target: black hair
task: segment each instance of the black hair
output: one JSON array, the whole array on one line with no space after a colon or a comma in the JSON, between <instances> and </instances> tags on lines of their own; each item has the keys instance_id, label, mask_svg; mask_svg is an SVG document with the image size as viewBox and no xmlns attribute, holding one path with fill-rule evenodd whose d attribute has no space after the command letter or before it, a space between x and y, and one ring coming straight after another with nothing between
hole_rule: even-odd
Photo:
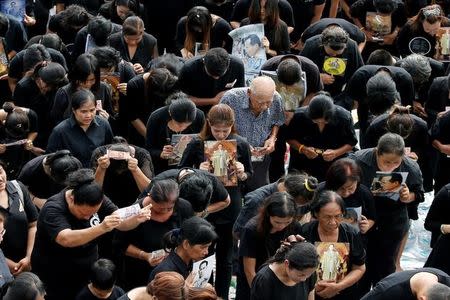
<instances>
[{"instance_id":1,"label":"black hair","mask_svg":"<svg viewBox=\"0 0 450 300\"><path fill-rule=\"evenodd\" d=\"M422 85L427 82L430 78L432 71L429 58L419 54L411 54L397 62L396 65L406 70L411 76L414 84L417 89Z\"/></svg>"},{"instance_id":2,"label":"black hair","mask_svg":"<svg viewBox=\"0 0 450 300\"><path fill-rule=\"evenodd\" d=\"M120 52L117 50L113 48L108 46L103 46L105 47L97 47L93 49L90 53L96 57L98 63L98 67L101 68L110 68L115 67L118 72L117 67L121 60Z\"/></svg>"},{"instance_id":3,"label":"black hair","mask_svg":"<svg viewBox=\"0 0 450 300\"><path fill-rule=\"evenodd\" d=\"M165 68L169 70L174 76L178 76L185 62L183 58L179 57L172 53L167 53L163 55L153 59L150 61L149 66L150 70L156 69L159 68Z\"/></svg>"},{"instance_id":4,"label":"black hair","mask_svg":"<svg viewBox=\"0 0 450 300\"><path fill-rule=\"evenodd\" d=\"M95 105L95 97L93 93L89 90L85 89L80 89L71 95L71 106L72 110L74 110L78 109L85 103L90 101L94 103Z\"/></svg>"},{"instance_id":5,"label":"black hair","mask_svg":"<svg viewBox=\"0 0 450 300\"><path fill-rule=\"evenodd\" d=\"M392 133L385 133L379 140L377 146L377 155L390 154L394 154L398 156L403 156L404 154L404 150L405 146L403 138L400 135Z\"/></svg>"},{"instance_id":6,"label":"black hair","mask_svg":"<svg viewBox=\"0 0 450 300\"><path fill-rule=\"evenodd\" d=\"M347 209L345 212L344 217L345 219L349 219L353 221L354 222L356 222L358 220L358 216L357 212L353 209Z\"/></svg>"},{"instance_id":7,"label":"black hair","mask_svg":"<svg viewBox=\"0 0 450 300\"><path fill-rule=\"evenodd\" d=\"M125 36L129 36L138 35L144 32L144 23L142 19L140 17L136 16L128 16L123 23L122 28L122 34Z\"/></svg>"},{"instance_id":8,"label":"black hair","mask_svg":"<svg viewBox=\"0 0 450 300\"><path fill-rule=\"evenodd\" d=\"M348 158L341 158L332 163L328 170L326 174L325 189L336 191L341 187L348 181L356 182L360 182L361 178L361 172L360 168L357 163L353 160Z\"/></svg>"},{"instance_id":9,"label":"black hair","mask_svg":"<svg viewBox=\"0 0 450 300\"><path fill-rule=\"evenodd\" d=\"M51 48L56 50L62 53L67 50L65 45L62 40L57 34L53 33L48 33L44 35L43 35L39 38L38 43L46 47L47 48Z\"/></svg>"},{"instance_id":10,"label":"black hair","mask_svg":"<svg viewBox=\"0 0 450 300\"><path fill-rule=\"evenodd\" d=\"M36 274L29 272L24 272L19 274L10 285L3 299L4 300L35 300L39 296L45 296L45 290L43 282L39 278Z\"/></svg>"},{"instance_id":11,"label":"black hair","mask_svg":"<svg viewBox=\"0 0 450 300\"><path fill-rule=\"evenodd\" d=\"M3 13L0 13L0 37L5 37L7 32L9 28L9 21L7 15Z\"/></svg>"},{"instance_id":12,"label":"black hair","mask_svg":"<svg viewBox=\"0 0 450 300\"><path fill-rule=\"evenodd\" d=\"M191 246L198 245L204 245L215 241L218 237L215 231L213 226L206 220L202 218L194 216L190 218L183 221L180 228L174 229L170 231L163 236L163 242L164 248L172 250L181 244L186 239Z\"/></svg>"},{"instance_id":13,"label":"black hair","mask_svg":"<svg viewBox=\"0 0 450 300\"><path fill-rule=\"evenodd\" d=\"M30 131L30 123L27 112L20 108L16 108L13 104L9 102L5 102L3 106L4 111L7 113L4 125L5 132L7 136L16 139L25 139Z\"/></svg>"},{"instance_id":14,"label":"black hair","mask_svg":"<svg viewBox=\"0 0 450 300\"><path fill-rule=\"evenodd\" d=\"M208 73L212 76L223 76L227 71L230 64L230 57L228 53L225 49L221 48L213 48L208 51L203 58L204 65Z\"/></svg>"},{"instance_id":15,"label":"black hair","mask_svg":"<svg viewBox=\"0 0 450 300\"><path fill-rule=\"evenodd\" d=\"M72 189L73 198L76 205L87 205L92 207L101 204L104 198L104 195L102 189L95 181L94 172L90 169L79 169L69 174L67 181L68 185L68 189Z\"/></svg>"},{"instance_id":16,"label":"black hair","mask_svg":"<svg viewBox=\"0 0 450 300\"><path fill-rule=\"evenodd\" d=\"M313 218L317 218L319 213L322 208L328 204L333 202L337 203L340 207L342 214L345 214L346 208L345 209L345 204L341 196L335 192L333 191L327 190L323 190L325 191L320 192L314 200L311 206L311 210Z\"/></svg>"},{"instance_id":17,"label":"black hair","mask_svg":"<svg viewBox=\"0 0 450 300\"><path fill-rule=\"evenodd\" d=\"M301 64L297 61L294 59L285 59L279 64L277 70L277 74L278 80L282 83L287 85L291 85L300 81L302 72Z\"/></svg>"},{"instance_id":18,"label":"black hair","mask_svg":"<svg viewBox=\"0 0 450 300\"><path fill-rule=\"evenodd\" d=\"M62 14L62 19L61 26L67 30L72 31L79 31L82 27L86 26L93 17L91 14L89 14L85 8L79 5L72 4L66 7L60 14Z\"/></svg>"},{"instance_id":19,"label":"black hair","mask_svg":"<svg viewBox=\"0 0 450 300\"><path fill-rule=\"evenodd\" d=\"M261 47L262 45L261 39L259 38L257 34L249 34L248 36L244 38L243 43L244 43L248 40L249 40L251 45L257 45Z\"/></svg>"},{"instance_id":20,"label":"black hair","mask_svg":"<svg viewBox=\"0 0 450 300\"><path fill-rule=\"evenodd\" d=\"M195 172L185 175L179 182L179 189L180 191L179 196L184 199L191 203L192 207L195 212L203 212L210 203L211 198L213 193L213 185L211 181L207 175L203 173Z\"/></svg>"},{"instance_id":21,"label":"black hair","mask_svg":"<svg viewBox=\"0 0 450 300\"><path fill-rule=\"evenodd\" d=\"M272 227L272 225L270 221L270 217L278 217L283 218L290 217L294 218L297 214L297 206L292 196L285 192L275 192L264 200L264 205L260 210L257 217L257 231L259 236L264 237L268 236ZM293 228L294 220L287 227L288 232Z\"/></svg>"},{"instance_id":22,"label":"black hair","mask_svg":"<svg viewBox=\"0 0 450 300\"><path fill-rule=\"evenodd\" d=\"M391 53L388 51L384 49L377 49L370 54L368 59L366 63L366 65L373 65L390 66L394 65L394 59Z\"/></svg>"},{"instance_id":23,"label":"black hair","mask_svg":"<svg viewBox=\"0 0 450 300\"><path fill-rule=\"evenodd\" d=\"M84 53L79 56L76 60L72 68L69 72L68 77L72 85L72 89L76 90L80 82L85 82L90 74L94 74L95 78L95 83L92 88L92 90L97 90L100 84L100 68L97 59L94 55L88 53Z\"/></svg>"},{"instance_id":24,"label":"black hair","mask_svg":"<svg viewBox=\"0 0 450 300\"><path fill-rule=\"evenodd\" d=\"M101 16L97 16L90 20L88 25L87 26L87 31L92 37L94 41L97 46L103 46L107 45L107 42L112 30L112 25L111 21L108 20Z\"/></svg>"},{"instance_id":25,"label":"black hair","mask_svg":"<svg viewBox=\"0 0 450 300\"><path fill-rule=\"evenodd\" d=\"M178 196L179 191L177 182L175 180L171 179L166 179L162 180L153 180L151 183L151 187L149 193L149 194L153 201L157 203L161 203L166 202L169 200L169 196L175 193Z\"/></svg>"},{"instance_id":26,"label":"black hair","mask_svg":"<svg viewBox=\"0 0 450 300\"><path fill-rule=\"evenodd\" d=\"M77 170L81 168L82 166L81 162L75 157L71 153L69 150L60 150L56 152L48 155L47 155L44 162L44 165L49 167L51 179L58 184L64 184L66 180L68 175L72 172Z\"/></svg>"},{"instance_id":27,"label":"black hair","mask_svg":"<svg viewBox=\"0 0 450 300\"><path fill-rule=\"evenodd\" d=\"M379 115L384 113L392 107L395 103L395 102L400 100L400 96L396 88L396 85L393 79L387 74L383 72L379 72L373 76L367 81L366 88L367 102L370 112L375 115Z\"/></svg>"},{"instance_id":28,"label":"black hair","mask_svg":"<svg viewBox=\"0 0 450 300\"><path fill-rule=\"evenodd\" d=\"M387 131L398 134L404 138L404 139L408 137L412 132L414 128L414 123L415 123L413 118L409 112L409 107L398 106L394 106L393 110L392 110L387 119L386 123L386 127Z\"/></svg>"},{"instance_id":29,"label":"black hair","mask_svg":"<svg viewBox=\"0 0 450 300\"><path fill-rule=\"evenodd\" d=\"M66 71L63 66L55 62L50 62L44 61L37 64L34 69L33 76L34 79L39 78L48 85L52 86L52 89L55 90L67 84L68 80L66 76Z\"/></svg>"},{"instance_id":30,"label":"black hair","mask_svg":"<svg viewBox=\"0 0 450 300\"><path fill-rule=\"evenodd\" d=\"M384 14L392 14L397 8L397 2L394 0L373 0L373 3L377 12Z\"/></svg>"},{"instance_id":31,"label":"black hair","mask_svg":"<svg viewBox=\"0 0 450 300\"><path fill-rule=\"evenodd\" d=\"M105 291L111 290L114 286L117 277L116 266L111 260L107 259L100 259L92 264L91 269L91 274L90 279L93 286L94 287L100 290Z\"/></svg>"},{"instance_id":32,"label":"black hair","mask_svg":"<svg viewBox=\"0 0 450 300\"><path fill-rule=\"evenodd\" d=\"M323 118L325 121L330 122L333 118L335 111L335 107L332 99L330 96L323 93L319 93L312 98L307 109L308 116L312 120Z\"/></svg>"},{"instance_id":33,"label":"black hair","mask_svg":"<svg viewBox=\"0 0 450 300\"><path fill-rule=\"evenodd\" d=\"M147 100L150 104L154 110L163 106L166 100L170 95L179 90L178 82L178 78L175 76L168 70L164 68L157 68L151 70L147 79L145 83L146 87L145 86L146 91L145 93Z\"/></svg>"},{"instance_id":34,"label":"black hair","mask_svg":"<svg viewBox=\"0 0 450 300\"><path fill-rule=\"evenodd\" d=\"M289 263L289 268L301 271L307 269L312 268L316 268L319 263L319 256L315 246L308 242L293 242L295 243L284 244L278 249L273 257L269 259L267 263L283 263L286 259Z\"/></svg>"},{"instance_id":35,"label":"black hair","mask_svg":"<svg viewBox=\"0 0 450 300\"><path fill-rule=\"evenodd\" d=\"M45 46L38 44L34 44L25 50L23 58L23 68L24 72L34 70L34 69L38 63L45 61L51 61L51 57L48 51L45 47Z\"/></svg>"},{"instance_id":36,"label":"black hair","mask_svg":"<svg viewBox=\"0 0 450 300\"><path fill-rule=\"evenodd\" d=\"M292 196L296 201L298 197L302 197L304 201L308 202L312 200L314 196L317 187L319 183L316 178L305 173L291 173L283 177L282 181L287 193Z\"/></svg>"},{"instance_id":37,"label":"black hair","mask_svg":"<svg viewBox=\"0 0 450 300\"><path fill-rule=\"evenodd\" d=\"M170 103L168 108L171 119L172 119L178 122L193 122L196 117L196 107L193 101L189 99L187 95L181 92L172 95L169 99Z\"/></svg>"}]
</instances>

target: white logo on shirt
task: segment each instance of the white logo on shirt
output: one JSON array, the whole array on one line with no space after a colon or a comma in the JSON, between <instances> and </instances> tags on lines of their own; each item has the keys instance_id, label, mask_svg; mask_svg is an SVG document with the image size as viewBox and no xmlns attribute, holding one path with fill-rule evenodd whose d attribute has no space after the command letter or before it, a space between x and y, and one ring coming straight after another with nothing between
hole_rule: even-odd
<instances>
[{"instance_id":1,"label":"white logo on shirt","mask_svg":"<svg viewBox=\"0 0 450 300\"><path fill-rule=\"evenodd\" d=\"M100 224L100 219L97 213L96 213L90 218L89 222L91 227L93 227Z\"/></svg>"}]
</instances>

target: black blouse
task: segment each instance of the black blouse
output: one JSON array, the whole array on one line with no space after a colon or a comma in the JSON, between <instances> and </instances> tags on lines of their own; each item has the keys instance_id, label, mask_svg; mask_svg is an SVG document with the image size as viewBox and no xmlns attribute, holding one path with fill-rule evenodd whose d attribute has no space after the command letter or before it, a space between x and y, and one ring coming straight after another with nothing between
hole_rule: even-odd
<instances>
[{"instance_id":1,"label":"black blouse","mask_svg":"<svg viewBox=\"0 0 450 300\"><path fill-rule=\"evenodd\" d=\"M124 39L122 32L118 32L113 34L109 38L109 42L110 46L114 48L120 52L122 59L129 62L133 64L139 63L143 67L145 68L153 57L154 52L157 45L157 41L155 37L148 33L144 32L142 40L139 43L136 50L135 55L131 58L128 50L128 46Z\"/></svg>"}]
</instances>

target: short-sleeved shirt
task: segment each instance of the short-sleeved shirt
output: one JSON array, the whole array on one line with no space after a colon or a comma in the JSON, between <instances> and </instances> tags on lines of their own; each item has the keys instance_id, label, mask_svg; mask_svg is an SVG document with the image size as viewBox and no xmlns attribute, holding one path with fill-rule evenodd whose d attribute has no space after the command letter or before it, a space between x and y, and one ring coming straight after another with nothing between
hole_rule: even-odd
<instances>
[{"instance_id":1,"label":"short-sleeved shirt","mask_svg":"<svg viewBox=\"0 0 450 300\"><path fill-rule=\"evenodd\" d=\"M70 150L73 155L80 160L84 167L89 167L91 156L95 149L100 146L111 143L113 136L111 128L108 122L104 119L102 117L96 116L86 131L83 130L78 124L73 115L70 118L63 121L54 128L50 136L46 151L50 153L65 149Z\"/></svg>"},{"instance_id":2,"label":"short-sleeved shirt","mask_svg":"<svg viewBox=\"0 0 450 300\"><path fill-rule=\"evenodd\" d=\"M391 66L370 65L366 65L359 68L351 77L347 83L345 91L350 98L358 102L358 108L357 110L361 133L365 132L370 122L370 114L366 97L367 97L366 84L369 79L373 76L382 68L387 68L390 72L392 78L396 84L396 88L400 95L400 101L403 106L411 105L414 98L414 87L411 75L403 68Z\"/></svg>"},{"instance_id":3,"label":"short-sleeved shirt","mask_svg":"<svg viewBox=\"0 0 450 300\"><path fill-rule=\"evenodd\" d=\"M306 41L301 55L309 58L317 65L321 73L326 73L324 66L325 59L340 59L345 60L345 64L346 66L342 74L338 75L334 74L335 81L329 85L324 85L324 89L334 96L338 95L342 90L344 86L357 69L364 65L362 57L358 49L358 46L355 41L348 39L345 50L342 54L335 57L332 57L327 54L324 48L321 35L316 35Z\"/></svg>"},{"instance_id":4,"label":"short-sleeved shirt","mask_svg":"<svg viewBox=\"0 0 450 300\"><path fill-rule=\"evenodd\" d=\"M244 71L244 66L241 60L233 56L230 56L230 63L228 69L224 75L217 80L213 78L206 73L202 57L195 57L186 61L180 72L179 79L179 84L182 91L191 96L201 98L211 98L216 96L220 92L234 88L245 86ZM209 109L206 106L205 109Z\"/></svg>"},{"instance_id":5,"label":"short-sleeved shirt","mask_svg":"<svg viewBox=\"0 0 450 300\"><path fill-rule=\"evenodd\" d=\"M123 59L134 64L139 63L143 67L147 66L150 61L152 60L155 49L157 46L157 42L156 38L149 34L145 32L141 40L137 46L136 52L133 57L130 57L127 44L124 39L122 32L118 32L113 34L109 38L109 45L119 51Z\"/></svg>"},{"instance_id":6,"label":"short-sleeved shirt","mask_svg":"<svg viewBox=\"0 0 450 300\"><path fill-rule=\"evenodd\" d=\"M301 37L302 42L304 43L310 38L316 35L321 34L324 29L332 25L337 25L344 29L348 33L350 38L358 44L364 43L365 39L365 35L357 26L344 19L338 18L323 18L318 21L312 24L306 28Z\"/></svg>"},{"instance_id":7,"label":"short-sleeved shirt","mask_svg":"<svg viewBox=\"0 0 450 300\"><path fill-rule=\"evenodd\" d=\"M360 300L382 300L386 299L407 300L414 300L418 298L416 296L411 289L411 285L410 281L413 276L419 273L423 272L430 273L437 276L438 282L448 286L450 286L450 276L438 269L432 268L419 268L421 269L410 270L399 272L394 273L379 281L373 289Z\"/></svg>"},{"instance_id":8,"label":"short-sleeved shirt","mask_svg":"<svg viewBox=\"0 0 450 300\"><path fill-rule=\"evenodd\" d=\"M28 232L29 224L35 222L38 217L38 212L31 200L28 192L25 186L21 183L17 182L22 190L23 199L21 199L15 185L8 180L6 184L6 189L8 196L8 203L9 207L7 209L9 213L6 219L5 225L4 227L6 230L1 247L6 257L16 262L17 262L24 258L27 254Z\"/></svg>"},{"instance_id":9,"label":"short-sleeved shirt","mask_svg":"<svg viewBox=\"0 0 450 300\"><path fill-rule=\"evenodd\" d=\"M317 277L315 273L314 273L304 281L300 282L293 286L287 286L282 282L280 280L269 266L270 265L264 265L257 273L252 283L251 296L250 300L261 300L284 299L307 299L310 292L314 290Z\"/></svg>"},{"instance_id":10,"label":"short-sleeved shirt","mask_svg":"<svg viewBox=\"0 0 450 300\"><path fill-rule=\"evenodd\" d=\"M320 78L320 73L319 69L315 63L308 58L303 56L295 55L291 55L279 55L271 58L265 62L261 68L261 70L276 71L279 65L283 60L291 58L296 60L301 66L302 71L305 72L306 78L307 94L313 94L319 91L323 90L323 86L322 82Z\"/></svg>"},{"instance_id":11,"label":"short-sleeved shirt","mask_svg":"<svg viewBox=\"0 0 450 300\"><path fill-rule=\"evenodd\" d=\"M284 124L285 118L282 105L281 98L278 92L274 93L272 105L268 109L255 116L250 107L250 100L248 94L248 88L235 88L225 93L220 102L229 105L234 110L236 119L235 124L238 134L247 139L247 140L251 146L256 147L263 146L271 132L273 126L280 126Z\"/></svg>"},{"instance_id":12,"label":"short-sleeved shirt","mask_svg":"<svg viewBox=\"0 0 450 300\"><path fill-rule=\"evenodd\" d=\"M314 16L315 12L316 6L324 5L326 1L324 0L287 0L293 9L295 21L295 26L294 30L290 35L292 43L296 43L300 38L305 29L311 24L311 21Z\"/></svg>"}]
</instances>

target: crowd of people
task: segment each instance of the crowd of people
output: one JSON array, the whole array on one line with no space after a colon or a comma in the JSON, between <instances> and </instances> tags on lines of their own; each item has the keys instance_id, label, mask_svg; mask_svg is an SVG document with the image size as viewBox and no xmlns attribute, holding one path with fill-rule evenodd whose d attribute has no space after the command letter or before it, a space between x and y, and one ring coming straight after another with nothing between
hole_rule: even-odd
<instances>
[{"instance_id":1,"label":"crowd of people","mask_svg":"<svg viewBox=\"0 0 450 300\"><path fill-rule=\"evenodd\" d=\"M449 1L369 0L162 0L21 0L0 5L0 299L11 300L125 300L306 299L363 300L393 299L450 300L450 172L450 65L450 5ZM431 231L431 253L422 269L403 271L400 262L411 222L418 218L418 207L429 191L435 195L425 221L425 230ZM231 54L236 44L229 32L251 24L262 24L264 37L253 31L242 41L248 60ZM257 65L262 73L249 79L246 72ZM260 49L266 56L264 60L255 59ZM235 275L235 296L229 293Z\"/></svg>"}]
</instances>

